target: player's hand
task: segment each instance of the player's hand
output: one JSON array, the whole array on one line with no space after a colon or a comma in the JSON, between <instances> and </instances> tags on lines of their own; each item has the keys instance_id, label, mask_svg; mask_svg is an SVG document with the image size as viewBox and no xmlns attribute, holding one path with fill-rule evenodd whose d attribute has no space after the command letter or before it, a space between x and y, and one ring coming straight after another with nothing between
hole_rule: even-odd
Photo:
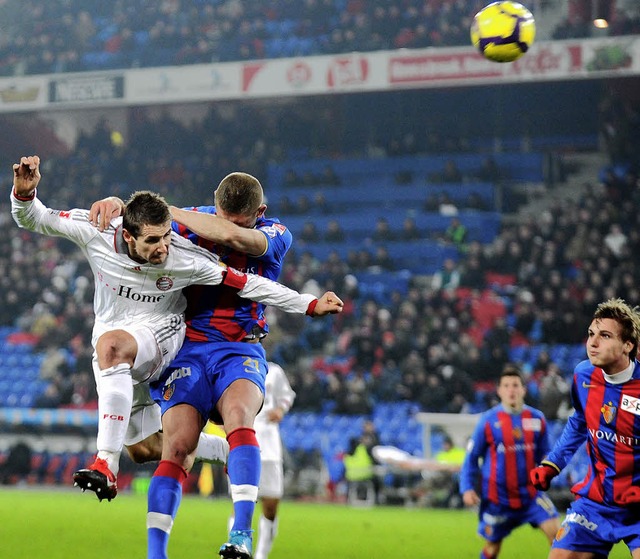
<instances>
[{"instance_id":1,"label":"player's hand","mask_svg":"<svg viewBox=\"0 0 640 559\"><path fill-rule=\"evenodd\" d=\"M334 314L342 312L344 304L343 302L334 292L328 291L323 294L318 300L312 313L311 316L324 316L328 314Z\"/></svg>"},{"instance_id":2,"label":"player's hand","mask_svg":"<svg viewBox=\"0 0 640 559\"><path fill-rule=\"evenodd\" d=\"M89 221L102 232L108 227L111 220L121 215L124 210L124 203L120 198L113 196L94 202L91 207L89 214Z\"/></svg>"},{"instance_id":3,"label":"player's hand","mask_svg":"<svg viewBox=\"0 0 640 559\"><path fill-rule=\"evenodd\" d=\"M479 496L475 490L471 489L466 491L462 494L463 503L467 506L470 507L479 505L481 500Z\"/></svg>"},{"instance_id":4,"label":"player's hand","mask_svg":"<svg viewBox=\"0 0 640 559\"><path fill-rule=\"evenodd\" d=\"M530 480L534 487L539 490L546 491L549 489L551 481L559 472L551 466L544 464L535 468L530 471Z\"/></svg>"},{"instance_id":5,"label":"player's hand","mask_svg":"<svg viewBox=\"0 0 640 559\"><path fill-rule=\"evenodd\" d=\"M615 496L615 501L625 506L632 505L640 505L640 487L636 486L631 486L624 492L619 494Z\"/></svg>"},{"instance_id":6,"label":"player's hand","mask_svg":"<svg viewBox=\"0 0 640 559\"><path fill-rule=\"evenodd\" d=\"M37 155L21 157L20 163L13 165L14 181L14 191L17 196L22 197L30 197L36 189L41 177L39 170L40 159Z\"/></svg>"}]
</instances>

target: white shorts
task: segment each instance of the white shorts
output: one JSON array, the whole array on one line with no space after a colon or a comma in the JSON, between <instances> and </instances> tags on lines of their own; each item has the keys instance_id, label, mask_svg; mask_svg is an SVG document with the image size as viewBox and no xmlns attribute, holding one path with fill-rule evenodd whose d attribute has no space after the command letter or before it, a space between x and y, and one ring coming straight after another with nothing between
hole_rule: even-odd
<instances>
[{"instance_id":1,"label":"white shorts","mask_svg":"<svg viewBox=\"0 0 640 559\"><path fill-rule=\"evenodd\" d=\"M283 466L282 462L276 461L263 461L261 465L261 474L258 492L258 497L274 498L278 499L282 498L284 492L283 471Z\"/></svg>"},{"instance_id":2,"label":"white shorts","mask_svg":"<svg viewBox=\"0 0 640 559\"><path fill-rule=\"evenodd\" d=\"M148 382L155 380L174 359L183 343L186 327L184 321L179 321L173 320L170 325L164 321L156 326L142 325L135 327L126 327L120 328L134 337L138 346L138 350L135 363L131 372L133 384L133 398L131 414L124 444L130 446L143 440L161 430L161 417L160 408L151 397ZM98 394L100 394L100 373L95 353L92 361Z\"/></svg>"}]
</instances>

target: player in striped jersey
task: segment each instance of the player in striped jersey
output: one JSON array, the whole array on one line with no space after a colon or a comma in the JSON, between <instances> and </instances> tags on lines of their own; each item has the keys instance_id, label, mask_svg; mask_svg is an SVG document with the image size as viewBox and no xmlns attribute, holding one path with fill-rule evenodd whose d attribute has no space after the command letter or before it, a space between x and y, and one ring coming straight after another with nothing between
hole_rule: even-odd
<instances>
[{"instance_id":1,"label":"player in striped jersey","mask_svg":"<svg viewBox=\"0 0 640 559\"><path fill-rule=\"evenodd\" d=\"M480 559L495 559L499 554L503 540L516 528L526 523L541 529L551 544L559 526L557 510L548 497L535 489L529 480L529 472L534 464L538 463L548 450L549 446L546 420L541 411L524 404L526 389L520 372L514 365L507 365L501 374L497 391L501 403L483 414L474 430L460 475L460 491L466 506L479 506L479 522L478 533L486 540L480 555ZM480 497L476 491L476 485L479 481Z\"/></svg>"},{"instance_id":2,"label":"player in striped jersey","mask_svg":"<svg viewBox=\"0 0 640 559\"><path fill-rule=\"evenodd\" d=\"M168 483L177 491L190 466L183 449L192 447L206 419L223 424L230 447L227 469L234 510L234 524L229 534L229 540L220 547L220 555L228 559L251 559L253 543L251 529L261 471L260 450L254 427L255 418L263 403L267 367L266 354L260 341L268 332L264 305L253 303L224 288L198 287L187 291L187 333L183 347L163 378L152 386L152 393L162 408L163 429L166 435L162 461L153 478L149 493L148 539L149 553L158 558L165 557L170 528L179 505L179 499L170 507L155 498ZM199 206L194 212L172 208L173 217L180 225L176 227L185 237L219 255L222 261L275 280L280 273L284 257L292 242L290 231L277 220L266 218L262 187L256 177L236 171L223 178L214 194L215 206ZM336 304L333 310L329 304L323 312L340 312L342 303L334 294L320 302ZM172 372L187 368L191 371L188 377L172 378ZM319 302L315 314L319 314L321 307Z\"/></svg>"},{"instance_id":3,"label":"player in striped jersey","mask_svg":"<svg viewBox=\"0 0 640 559\"><path fill-rule=\"evenodd\" d=\"M170 528L179 505L178 481L183 479L192 464L184 448L190 448L207 417L224 426L230 446L227 468L234 507L234 523L227 542L219 549L222 557L246 559L252 555L252 522L261 468L259 447L254 428L254 420L262 404L267 363L260 340L269 333L263 306L249 301L224 288L194 287L187 290L187 333L183 347L159 383L151 387L163 411L163 426L166 445L161 463L150 486L148 525L149 552L154 558L165 557ZM175 231L219 256L222 261L244 271L250 271L275 280L279 276L284 257L292 242L290 231L276 219L266 217L262 186L256 177L236 171L223 178L214 194L215 206L199 206L190 211L172 207ZM118 213L118 199L104 199L96 208L93 217L98 227L104 227L106 219ZM156 499L157 485L173 485L176 499L171 506ZM339 312L342 303L333 293L334 310L328 312Z\"/></svg>"},{"instance_id":4,"label":"player in striped jersey","mask_svg":"<svg viewBox=\"0 0 640 559\"><path fill-rule=\"evenodd\" d=\"M324 303L312 295L302 295L270 280L230 269L215 255L194 245L171 231L171 216L164 198L149 192L137 192L128 203L123 218L113 221L107 229L99 231L89 222L89 212L84 210L59 211L46 208L35 194L40 180L39 157L22 157L19 163L14 165L14 184L11 197L13 218L19 226L39 233L67 238L79 246L90 264L95 277L94 310L96 316L92 337L94 352L94 369L99 395L98 456L94 464L74 477L81 487L95 491L99 498L112 499L117 494L116 478L122 445L144 444L145 460L159 460L161 451L159 410L149 395L148 383L158 377L175 356L182 343L185 327L183 312L187 304L181 289L197 282L212 285L225 284L247 298L276 306L290 312L319 314L311 309ZM227 448L221 444L219 459L224 460ZM340 300L332 293L335 304Z\"/></svg>"},{"instance_id":5,"label":"player in striped jersey","mask_svg":"<svg viewBox=\"0 0 640 559\"><path fill-rule=\"evenodd\" d=\"M584 479L573 486L572 491L577 497L570 507L552 546L549 559L599 559L608 556L614 544L624 540L634 559L640 559L640 368L637 358L638 345L640 341L640 309L629 305L621 299L610 299L598 305L588 330L586 345L588 360L580 363L575 368L572 389L572 401L575 412L569 419L562 434L552 450L531 473L531 480L538 489L547 490L551 481L569 462L580 446L586 442L589 468Z\"/></svg>"}]
</instances>

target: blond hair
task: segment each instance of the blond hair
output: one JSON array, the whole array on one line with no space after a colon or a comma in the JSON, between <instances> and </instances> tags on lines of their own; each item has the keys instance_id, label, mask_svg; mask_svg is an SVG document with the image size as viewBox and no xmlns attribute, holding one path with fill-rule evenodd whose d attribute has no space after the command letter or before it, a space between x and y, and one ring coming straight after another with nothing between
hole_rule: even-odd
<instances>
[{"instance_id":1,"label":"blond hair","mask_svg":"<svg viewBox=\"0 0 640 559\"><path fill-rule=\"evenodd\" d=\"M640 340L640 308L637 306L632 307L620 298L612 298L599 304L596 309L593 316L593 320L611 319L617 322L621 327L621 339L632 343L633 347L629 355L632 360L636 358L638 347Z\"/></svg>"}]
</instances>

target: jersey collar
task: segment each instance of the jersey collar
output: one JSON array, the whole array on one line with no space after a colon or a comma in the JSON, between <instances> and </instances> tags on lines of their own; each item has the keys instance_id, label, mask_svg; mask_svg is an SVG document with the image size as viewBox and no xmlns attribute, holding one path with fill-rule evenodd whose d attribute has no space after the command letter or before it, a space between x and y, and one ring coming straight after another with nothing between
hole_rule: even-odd
<instances>
[{"instance_id":1,"label":"jersey collar","mask_svg":"<svg viewBox=\"0 0 640 559\"><path fill-rule=\"evenodd\" d=\"M610 375L603 372L603 376L605 380L609 383L614 384L621 384L630 380L633 374L635 367L636 361L632 360L627 368L620 372L613 375Z\"/></svg>"}]
</instances>

